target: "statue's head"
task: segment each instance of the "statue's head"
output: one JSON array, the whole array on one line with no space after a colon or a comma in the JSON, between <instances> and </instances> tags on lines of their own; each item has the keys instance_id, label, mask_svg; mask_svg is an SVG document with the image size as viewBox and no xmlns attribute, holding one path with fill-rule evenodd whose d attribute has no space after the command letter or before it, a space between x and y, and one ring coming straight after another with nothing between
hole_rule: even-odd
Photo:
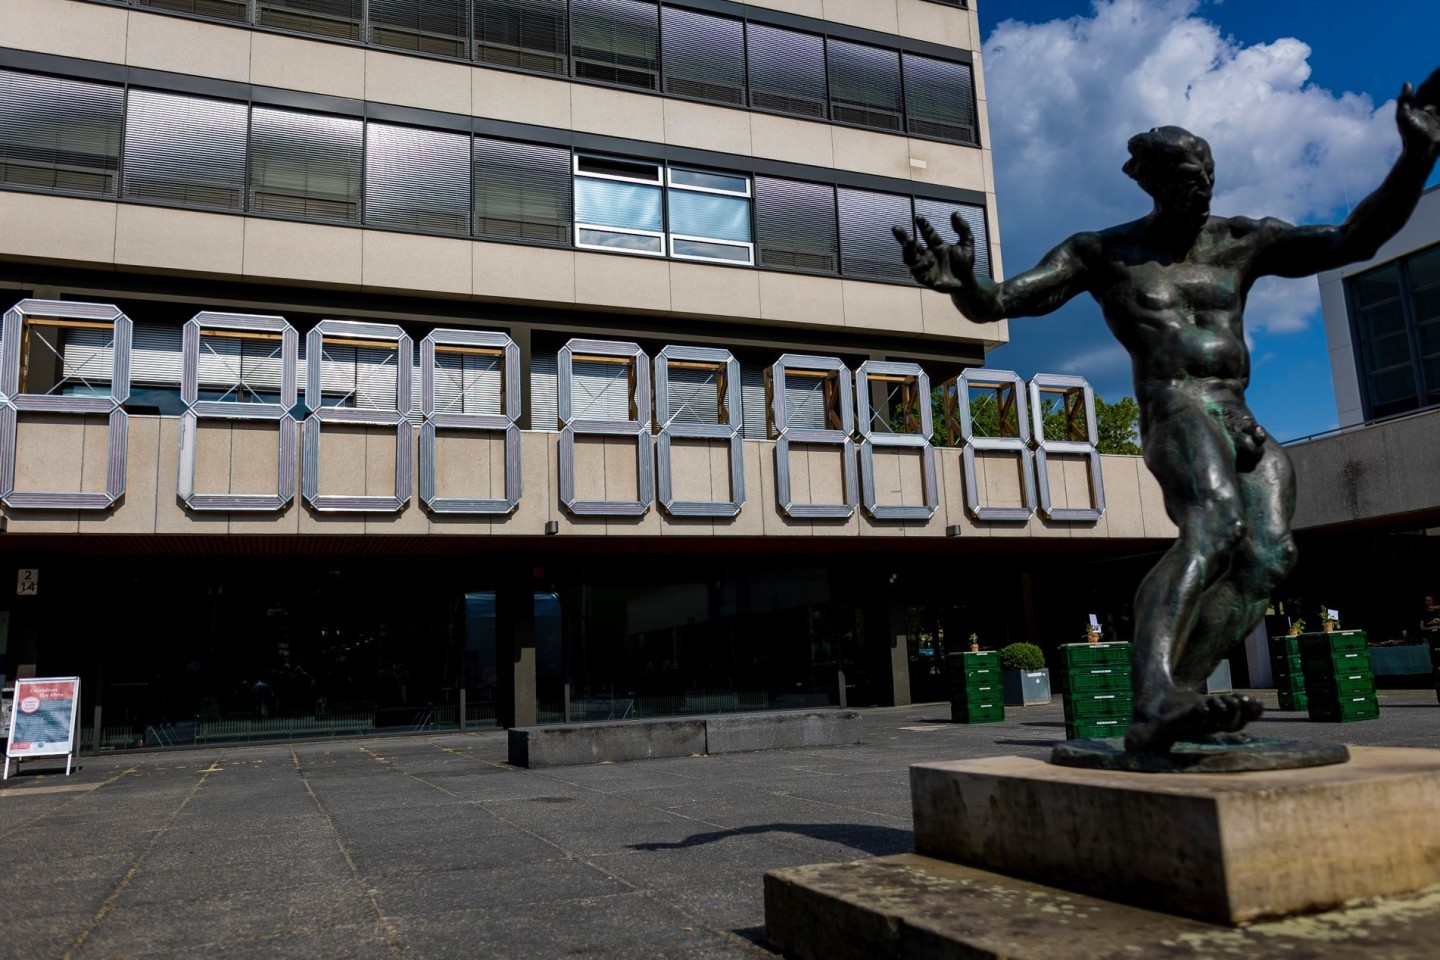
<instances>
[{"instance_id":1,"label":"statue's head","mask_svg":"<svg viewBox=\"0 0 1440 960\"><path fill-rule=\"evenodd\" d=\"M1203 139L1175 125L1154 128L1131 138L1127 145L1131 156L1122 169L1156 201L1157 207L1202 225L1208 216L1214 181L1214 163L1209 144Z\"/></svg>"}]
</instances>

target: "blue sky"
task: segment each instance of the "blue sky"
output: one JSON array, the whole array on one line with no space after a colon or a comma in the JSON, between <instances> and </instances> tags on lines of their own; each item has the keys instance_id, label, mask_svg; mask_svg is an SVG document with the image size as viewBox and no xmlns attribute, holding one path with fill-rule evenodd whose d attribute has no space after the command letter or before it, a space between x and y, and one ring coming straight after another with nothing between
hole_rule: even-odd
<instances>
[{"instance_id":1,"label":"blue sky","mask_svg":"<svg viewBox=\"0 0 1440 960\"><path fill-rule=\"evenodd\" d=\"M981 22L1004 267L1008 274L1020 273L1068 234L1134 219L1148 211L1148 199L1120 171L1128 135L1166 122L1184 126L1212 141L1217 163L1216 214L1275 215L1296 222L1336 222L1383 177L1398 148L1392 101L1405 79L1417 84L1440 63L1440 8L1434 0L1385 0L1368 8L1322 0L975 0ZM1250 402L1261 422L1285 441L1337 425L1332 381L1314 279L1257 285L1245 320L1254 363ZM1108 399L1131 394L1128 360L1109 334L1093 302L1083 296L1051 316L1011 321L1011 343L991 353L988 365L1015 370L1027 378L1037 372L1079 373Z\"/></svg>"}]
</instances>

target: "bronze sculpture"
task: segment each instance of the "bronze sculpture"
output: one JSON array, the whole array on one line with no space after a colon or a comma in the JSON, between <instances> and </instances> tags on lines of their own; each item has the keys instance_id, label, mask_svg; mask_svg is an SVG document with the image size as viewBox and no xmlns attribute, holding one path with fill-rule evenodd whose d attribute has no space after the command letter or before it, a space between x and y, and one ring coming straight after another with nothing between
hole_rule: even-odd
<instances>
[{"instance_id":1,"label":"bronze sculpture","mask_svg":"<svg viewBox=\"0 0 1440 960\"><path fill-rule=\"evenodd\" d=\"M1141 220L1069 237L1026 272L999 283L974 275L972 233L958 216L951 216L958 242L947 244L929 223L917 217L919 241L895 228L905 261L918 283L950 295L963 316L978 322L1048 313L1084 291L1098 300L1109 327L1131 356L1145 462L1162 487L1168 514L1180 529L1177 541L1142 581L1135 599L1135 715L1124 745L1129 753L1163 753L1177 742L1233 733L1262 713L1262 703L1244 694L1207 696L1198 691L1218 661L1261 620L1274 587L1294 565L1295 550L1289 527L1296 495L1288 456L1257 422L1244 401L1251 365L1243 334L1243 311L1250 288L1262 276L1300 277L1371 258L1410 218L1440 151L1440 76L1438 69L1415 91L1406 83L1396 105L1402 153L1380 186L1339 226L1295 226L1276 219L1221 218L1209 215L1215 168L1207 142L1178 127L1160 127L1131 138L1125 171L1154 199L1153 210Z\"/></svg>"}]
</instances>

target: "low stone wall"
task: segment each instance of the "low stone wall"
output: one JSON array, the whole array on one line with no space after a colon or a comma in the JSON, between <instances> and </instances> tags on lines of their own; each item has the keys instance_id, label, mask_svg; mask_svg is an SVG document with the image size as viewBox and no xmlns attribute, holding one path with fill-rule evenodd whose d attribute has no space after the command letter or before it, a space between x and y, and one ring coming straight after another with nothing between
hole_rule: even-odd
<instances>
[{"instance_id":1,"label":"low stone wall","mask_svg":"<svg viewBox=\"0 0 1440 960\"><path fill-rule=\"evenodd\" d=\"M850 745L860 742L860 713L848 710L813 710L733 714L699 717L666 718L512 728L508 731L509 763L530 768L805 747Z\"/></svg>"}]
</instances>

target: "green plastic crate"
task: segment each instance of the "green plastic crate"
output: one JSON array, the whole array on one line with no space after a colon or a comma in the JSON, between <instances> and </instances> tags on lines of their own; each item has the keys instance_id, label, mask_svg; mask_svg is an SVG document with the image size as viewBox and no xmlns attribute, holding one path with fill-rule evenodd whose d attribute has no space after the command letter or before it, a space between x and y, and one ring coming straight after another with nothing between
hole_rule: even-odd
<instances>
[{"instance_id":1,"label":"green plastic crate","mask_svg":"<svg viewBox=\"0 0 1440 960\"><path fill-rule=\"evenodd\" d=\"M1120 694L1109 694L1069 695L1065 698L1064 715L1067 720L1085 720L1105 718L1129 717L1133 709L1133 696L1127 692Z\"/></svg>"},{"instance_id":2,"label":"green plastic crate","mask_svg":"<svg viewBox=\"0 0 1440 960\"><path fill-rule=\"evenodd\" d=\"M977 678L981 680L992 679L999 682L1001 668L997 651L966 651L947 655L946 662L947 675L952 689L958 688Z\"/></svg>"},{"instance_id":3,"label":"green plastic crate","mask_svg":"<svg viewBox=\"0 0 1440 960\"><path fill-rule=\"evenodd\" d=\"M1067 666L1072 672L1078 668L1117 666L1129 666L1131 662L1131 645L1127 643L1079 643L1062 645L1061 649Z\"/></svg>"},{"instance_id":4,"label":"green plastic crate","mask_svg":"<svg viewBox=\"0 0 1440 960\"><path fill-rule=\"evenodd\" d=\"M1130 721L1128 716L1122 719L1104 719L1092 721L1085 721L1066 724L1066 733L1067 739L1080 739L1122 737L1127 733Z\"/></svg>"},{"instance_id":5,"label":"green plastic crate","mask_svg":"<svg viewBox=\"0 0 1440 960\"><path fill-rule=\"evenodd\" d=\"M1343 698L1338 701L1329 699L1321 699L1312 695L1309 699L1308 713L1311 721L1336 722L1351 722L1375 719L1379 716L1378 701L1374 695Z\"/></svg>"},{"instance_id":6,"label":"green plastic crate","mask_svg":"<svg viewBox=\"0 0 1440 960\"><path fill-rule=\"evenodd\" d=\"M1372 672L1368 651L1344 651L1344 652L1308 654L1302 655L1302 669L1308 675L1318 675L1342 673Z\"/></svg>"},{"instance_id":7,"label":"green plastic crate","mask_svg":"<svg viewBox=\"0 0 1440 960\"><path fill-rule=\"evenodd\" d=\"M1296 692L1281 690L1278 693L1279 709L1285 711L1291 711L1304 712L1308 711L1308 696L1303 690Z\"/></svg>"},{"instance_id":8,"label":"green plastic crate","mask_svg":"<svg viewBox=\"0 0 1440 960\"><path fill-rule=\"evenodd\" d=\"M1090 668L1070 673L1068 692L1077 695L1125 693L1129 694L1133 689L1132 673L1129 668L1108 667L1106 668Z\"/></svg>"},{"instance_id":9,"label":"green plastic crate","mask_svg":"<svg viewBox=\"0 0 1440 960\"><path fill-rule=\"evenodd\" d=\"M1276 690L1293 694L1306 692L1306 686L1304 673L1296 673L1291 675L1277 675L1275 679Z\"/></svg>"},{"instance_id":10,"label":"green plastic crate","mask_svg":"<svg viewBox=\"0 0 1440 960\"><path fill-rule=\"evenodd\" d=\"M1346 630L1327 633L1305 633L1298 636L1300 653L1308 658L1321 655L1354 652L1366 653L1367 649L1367 640L1365 630Z\"/></svg>"},{"instance_id":11,"label":"green plastic crate","mask_svg":"<svg viewBox=\"0 0 1440 960\"><path fill-rule=\"evenodd\" d=\"M1375 692L1374 676L1367 671L1348 674L1342 674L1312 678L1306 692L1313 697L1331 699L1344 700L1359 696L1373 696Z\"/></svg>"},{"instance_id":12,"label":"green plastic crate","mask_svg":"<svg viewBox=\"0 0 1440 960\"><path fill-rule=\"evenodd\" d=\"M1300 673L1302 669L1302 657L1297 653L1271 655L1272 671L1277 674L1283 673L1296 674Z\"/></svg>"},{"instance_id":13,"label":"green plastic crate","mask_svg":"<svg viewBox=\"0 0 1440 960\"><path fill-rule=\"evenodd\" d=\"M980 723L999 722L1004 720L1005 714L1003 701L998 700L986 703L951 700L951 718L953 722L962 723Z\"/></svg>"},{"instance_id":14,"label":"green plastic crate","mask_svg":"<svg viewBox=\"0 0 1440 960\"><path fill-rule=\"evenodd\" d=\"M998 677L994 681L987 681L982 684L952 690L950 696L951 702L978 703L1003 702L1003 687Z\"/></svg>"},{"instance_id":15,"label":"green plastic crate","mask_svg":"<svg viewBox=\"0 0 1440 960\"><path fill-rule=\"evenodd\" d=\"M1269 643L1272 656L1298 655L1300 651L1298 636L1284 635L1282 636L1269 638Z\"/></svg>"}]
</instances>

